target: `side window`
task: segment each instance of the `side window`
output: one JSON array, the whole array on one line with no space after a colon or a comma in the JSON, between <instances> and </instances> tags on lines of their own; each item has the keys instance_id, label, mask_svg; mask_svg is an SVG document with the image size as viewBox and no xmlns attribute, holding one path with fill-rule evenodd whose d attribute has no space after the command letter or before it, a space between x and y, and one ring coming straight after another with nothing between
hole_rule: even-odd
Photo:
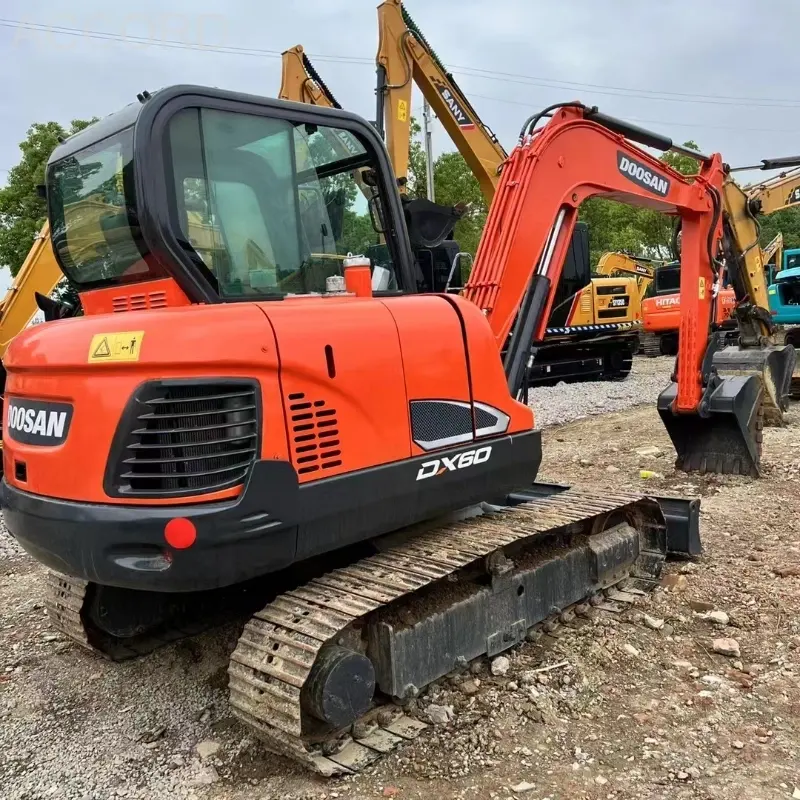
<instances>
[{"instance_id":1,"label":"side window","mask_svg":"<svg viewBox=\"0 0 800 800\"><path fill-rule=\"evenodd\" d=\"M318 292L325 292L326 277L342 273L342 259L350 252L373 256L373 262L387 266L387 252L373 223L376 191L364 176L372 172L369 153L357 138L344 130L277 119L205 109L189 109L176 115L170 123L171 154L175 180L176 218L184 239L216 278L221 295L229 297Z\"/></svg>"}]
</instances>

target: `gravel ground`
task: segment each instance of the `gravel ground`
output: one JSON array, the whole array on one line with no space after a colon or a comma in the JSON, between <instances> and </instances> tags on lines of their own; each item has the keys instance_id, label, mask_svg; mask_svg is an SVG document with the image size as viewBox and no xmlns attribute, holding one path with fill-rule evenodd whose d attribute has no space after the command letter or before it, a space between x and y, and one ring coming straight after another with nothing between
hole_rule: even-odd
<instances>
[{"instance_id":1,"label":"gravel ground","mask_svg":"<svg viewBox=\"0 0 800 800\"><path fill-rule=\"evenodd\" d=\"M522 646L494 671L484 663L477 672L431 688L418 700L419 715L447 719L417 741L355 778L325 782L262 750L233 719L226 706L226 661L239 632L236 625L171 646L139 661L114 665L85 652L50 631L41 603L43 570L0 536L0 796L4 800L83 800L195 798L199 800L357 800L380 797L475 800L628 800L653 797L674 800L759 800L800 797L800 528L800 409L792 412L788 429L765 431L763 479L687 476L672 469L672 450L651 401L668 377L670 359L638 360L627 405L649 404L546 429L541 479L647 492L701 496L705 555L695 562L672 565L664 587L624 613L568 625L562 637ZM585 387L573 385L539 391L539 421L567 396L571 398L560 413L566 415ZM741 655L728 657L714 653L714 639L733 638ZM610 394L619 394L623 384L598 384ZM656 477L640 479L642 468Z\"/></svg>"},{"instance_id":2,"label":"gravel ground","mask_svg":"<svg viewBox=\"0 0 800 800\"><path fill-rule=\"evenodd\" d=\"M668 385L674 362L672 358L653 358L635 357L630 375L623 381L599 381L579 383L561 383L552 387L533 387L529 394L529 404L535 411L535 424L539 428L566 423L594 415L623 410L642 404L654 404L662 390Z\"/></svg>"},{"instance_id":3,"label":"gravel ground","mask_svg":"<svg viewBox=\"0 0 800 800\"><path fill-rule=\"evenodd\" d=\"M14 559L24 557L23 552L14 539L7 535L4 520L0 514L0 563Z\"/></svg>"}]
</instances>

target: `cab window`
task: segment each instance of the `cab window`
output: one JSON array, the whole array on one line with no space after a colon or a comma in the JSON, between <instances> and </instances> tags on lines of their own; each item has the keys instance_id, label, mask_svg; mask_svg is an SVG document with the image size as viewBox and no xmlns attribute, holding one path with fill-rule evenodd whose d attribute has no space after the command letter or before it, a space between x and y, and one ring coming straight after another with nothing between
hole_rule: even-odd
<instances>
[{"instance_id":1,"label":"cab window","mask_svg":"<svg viewBox=\"0 0 800 800\"><path fill-rule=\"evenodd\" d=\"M275 118L209 109L185 109L170 120L169 147L174 186L174 218L185 246L191 249L213 277L223 298L235 298L325 292L327 277L342 274L342 262L347 253L366 253L380 243L377 192L370 154L358 138L342 129Z\"/></svg>"}]
</instances>

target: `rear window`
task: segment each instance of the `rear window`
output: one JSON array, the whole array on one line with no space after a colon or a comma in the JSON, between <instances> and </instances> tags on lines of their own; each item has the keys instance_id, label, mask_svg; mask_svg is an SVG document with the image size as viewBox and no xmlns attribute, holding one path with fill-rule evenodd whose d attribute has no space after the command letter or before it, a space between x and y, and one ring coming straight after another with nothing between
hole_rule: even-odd
<instances>
[{"instance_id":1,"label":"rear window","mask_svg":"<svg viewBox=\"0 0 800 800\"><path fill-rule=\"evenodd\" d=\"M73 282L84 288L128 281L142 281L157 275L140 234L135 207L132 156L132 127L51 165L48 171L48 196L54 252L63 270Z\"/></svg>"}]
</instances>

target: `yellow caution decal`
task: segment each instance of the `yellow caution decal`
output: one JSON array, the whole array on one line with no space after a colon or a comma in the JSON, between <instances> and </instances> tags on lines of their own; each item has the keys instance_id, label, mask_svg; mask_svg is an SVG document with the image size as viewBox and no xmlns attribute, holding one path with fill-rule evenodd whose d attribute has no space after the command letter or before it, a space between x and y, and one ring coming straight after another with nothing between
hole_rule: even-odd
<instances>
[{"instance_id":1,"label":"yellow caution decal","mask_svg":"<svg viewBox=\"0 0 800 800\"><path fill-rule=\"evenodd\" d=\"M144 331L105 333L94 335L89 348L88 363L138 361L144 335Z\"/></svg>"},{"instance_id":2,"label":"yellow caution decal","mask_svg":"<svg viewBox=\"0 0 800 800\"><path fill-rule=\"evenodd\" d=\"M397 117L398 121L405 122L408 118L408 106L406 100L399 100L397 106Z\"/></svg>"},{"instance_id":3,"label":"yellow caution decal","mask_svg":"<svg viewBox=\"0 0 800 800\"><path fill-rule=\"evenodd\" d=\"M705 278L701 277L699 279L699 299L704 301L706 292L706 283Z\"/></svg>"}]
</instances>

